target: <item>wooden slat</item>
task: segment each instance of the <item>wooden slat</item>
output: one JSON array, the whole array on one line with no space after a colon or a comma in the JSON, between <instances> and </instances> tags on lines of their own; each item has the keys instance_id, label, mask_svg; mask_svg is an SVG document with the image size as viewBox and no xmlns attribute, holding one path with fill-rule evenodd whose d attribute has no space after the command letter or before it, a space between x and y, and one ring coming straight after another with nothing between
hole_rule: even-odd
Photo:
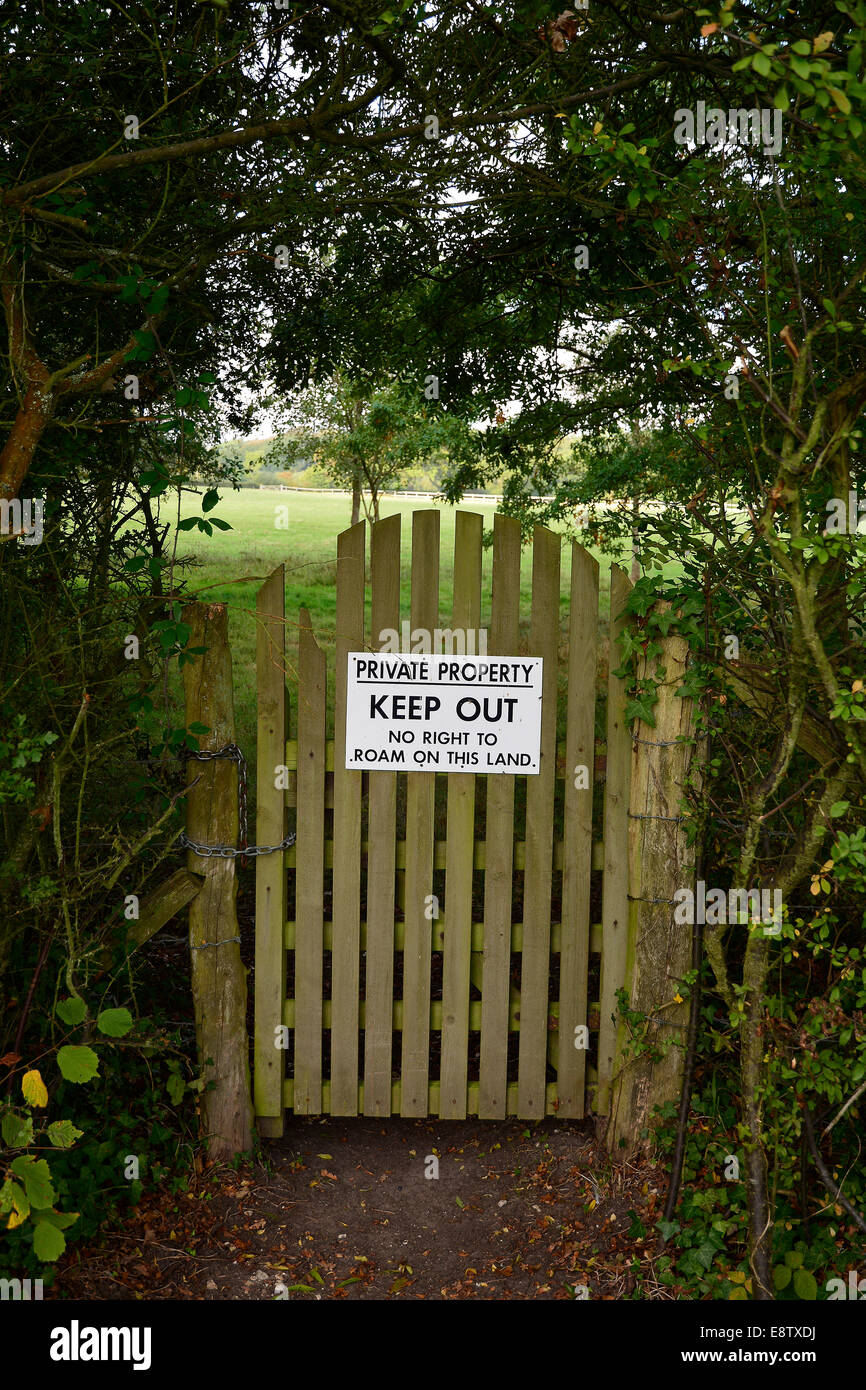
<instances>
[{"instance_id":1,"label":"wooden slat","mask_svg":"<svg viewBox=\"0 0 866 1390\"><path fill-rule=\"evenodd\" d=\"M484 871L489 861L488 855L494 851L494 845L488 846L487 841L474 841L474 869ZM398 908L403 909L405 905L399 902L400 883L406 867L406 840L397 840L396 845L396 863L398 898ZM523 871L526 863L526 847L524 841L516 840L513 844L513 866L515 871ZM436 839L434 843L434 869L445 869L447 841ZM592 869L600 871L604 868L603 842L596 839L593 843ZM564 858L563 840L555 840L553 847L553 868L558 871L562 869ZM325 868L330 868L333 863L333 840L325 839ZM289 867L294 868L296 861L296 850L293 845L286 852L286 860ZM362 860L369 854L369 841L361 841ZM501 775L496 774L497 780L501 780Z\"/></svg>"},{"instance_id":2,"label":"wooden slat","mask_svg":"<svg viewBox=\"0 0 866 1390\"><path fill-rule=\"evenodd\" d=\"M598 624L599 564L584 548L573 542L571 566L566 761L563 840L568 847L563 869L560 981L560 1031L556 1073L562 1118L581 1118L584 1113L586 1050L575 1048L575 1028L587 1026L587 993L590 937L590 875L592 852L592 826L595 702L596 647ZM586 788L579 786L585 779L577 774L579 768L586 769Z\"/></svg>"},{"instance_id":3,"label":"wooden slat","mask_svg":"<svg viewBox=\"0 0 866 1390\"><path fill-rule=\"evenodd\" d=\"M632 586L623 570L615 565L611 567L610 640L607 718L607 769L604 804L604 869L602 911L603 937L600 992L601 1008L598 1059L598 1092L595 1109L601 1114L608 1114L615 1056L618 1015L616 992L625 982L629 906L628 899L628 816L631 738L625 718L626 682L613 674L623 661L617 638L625 626L623 610Z\"/></svg>"},{"instance_id":4,"label":"wooden slat","mask_svg":"<svg viewBox=\"0 0 866 1390\"><path fill-rule=\"evenodd\" d=\"M296 741L289 739L286 744L286 751L284 761L290 773L297 767L297 748ZM565 775L565 764L566 746L565 742L559 742L557 746L557 768L556 775L561 781ZM329 739L326 743L326 772L332 774L334 767L334 741ZM596 772L596 782L604 782L604 761L602 752L602 761ZM289 796L289 805L293 804Z\"/></svg>"},{"instance_id":5,"label":"wooden slat","mask_svg":"<svg viewBox=\"0 0 866 1390\"><path fill-rule=\"evenodd\" d=\"M286 912L286 865L282 852L256 858L254 1107L260 1132L272 1138L283 1135L284 1119L282 1092L285 1068L285 1051L278 1046L286 975L283 928ZM286 833L285 791L275 785L277 769L283 764L286 735L286 687L285 570L280 564L258 591L256 604L257 758L256 844L278 845Z\"/></svg>"},{"instance_id":6,"label":"wooden slat","mask_svg":"<svg viewBox=\"0 0 866 1390\"><path fill-rule=\"evenodd\" d=\"M474 842L475 776L471 773L455 773L448 776L447 807L446 902L449 926L445 941L443 965L443 1024L440 1081L440 1116L444 1118L466 1118ZM467 632L475 633L474 650L478 650L478 631L480 627L483 519L482 515L458 510L455 522L452 622L454 630Z\"/></svg>"},{"instance_id":7,"label":"wooden slat","mask_svg":"<svg viewBox=\"0 0 866 1390\"><path fill-rule=\"evenodd\" d=\"M401 1115L420 1118L428 1114L428 1066L431 953L431 922L425 914L426 901L433 893L433 856L435 773L423 772L407 776L407 808L405 898L404 994L407 1014L402 1036L402 1062ZM432 631L438 624L440 512L436 509L413 512L411 611L411 628Z\"/></svg>"},{"instance_id":8,"label":"wooden slat","mask_svg":"<svg viewBox=\"0 0 866 1390\"><path fill-rule=\"evenodd\" d=\"M513 858L514 842L514 776L496 775L487 778L484 908L485 923L491 924L485 932L482 980L482 1017L479 1083L479 1117L500 1119L506 1115L508 1005L509 1006ZM493 655L518 655L521 539L520 522L497 514L494 519L491 627L489 649Z\"/></svg>"},{"instance_id":9,"label":"wooden slat","mask_svg":"<svg viewBox=\"0 0 866 1390\"><path fill-rule=\"evenodd\" d=\"M448 919L443 916L433 922L432 943L433 950L443 950ZM472 922L472 953L482 953L485 947L486 931L485 922ZM523 939L523 924L518 922L511 925L511 954L521 954ZM600 922L590 925L590 954L601 954L602 930ZM402 953L404 945L404 922L397 920L394 924L394 949ZM552 923L551 928L551 954L559 954L561 927L559 923ZM284 942L287 950L293 950L295 943L295 923L290 921L285 924ZM333 936L332 923L326 920L324 924L324 951L331 951ZM367 950L367 923L361 922L361 951ZM479 988L484 987L479 976Z\"/></svg>"},{"instance_id":10,"label":"wooden slat","mask_svg":"<svg viewBox=\"0 0 866 1390\"><path fill-rule=\"evenodd\" d=\"M396 773L372 770L369 775L369 825L374 828L367 861L366 1003L365 1017L364 1114L374 1116L391 1114L392 1028L391 1022L393 993L396 857ZM401 516L396 514L373 525L371 532L371 647L380 649L380 632L389 628L399 631Z\"/></svg>"},{"instance_id":11,"label":"wooden slat","mask_svg":"<svg viewBox=\"0 0 866 1390\"><path fill-rule=\"evenodd\" d=\"M313 637L309 612L302 607L299 616L298 701L298 796L296 861L295 990L296 1025L294 1055L293 1109L298 1113L319 1114L322 1110L322 1012L323 956L324 829L324 767L326 703L326 658Z\"/></svg>"},{"instance_id":12,"label":"wooden slat","mask_svg":"<svg viewBox=\"0 0 866 1390\"><path fill-rule=\"evenodd\" d=\"M520 991L511 985L508 1015L508 1032L518 1032L520 1028ZM443 1004L441 1000L434 1000L429 1003L429 1024L431 1032L441 1032L443 1024ZM393 1031L401 1031L403 1027L404 1004L402 999L392 1000L391 1026ZM474 1000L469 1003L468 1013L471 1032L479 1032L481 1028L481 1001ZM287 999L284 1003L282 1023L292 1031L295 1023L295 1000ZM326 1033L331 1029L333 1008L331 1000L327 999L323 1001L323 1027ZM548 1032L548 1056L555 1055L557 1035L555 1029ZM559 1003L551 1000L549 1007L551 1021L557 1022L559 1015ZM473 982L481 979L481 964L472 960L472 974ZM366 1004L361 1000L359 1011L362 1028L365 1022ZM597 1000L591 1007L597 1012L599 1006Z\"/></svg>"},{"instance_id":13,"label":"wooden slat","mask_svg":"<svg viewBox=\"0 0 866 1390\"><path fill-rule=\"evenodd\" d=\"M561 538L546 528L535 526L533 544L532 607L529 655L543 656L541 758L539 775L528 778L526 816L526 867L524 881L524 939L521 963L521 1024L518 1075L518 1113L521 1118L543 1118L545 1103L550 957L550 924L555 774L557 678L559 631L560 566Z\"/></svg>"},{"instance_id":14,"label":"wooden slat","mask_svg":"<svg viewBox=\"0 0 866 1390\"><path fill-rule=\"evenodd\" d=\"M438 1105L439 1081L429 1082L426 1105L428 1114L438 1115ZM553 1116L557 1115L557 1086L555 1082L548 1082L546 1088L546 1115ZM516 1082L508 1085L506 1115L515 1117L518 1113L517 1100L518 1087ZM468 1115L473 1116L478 1114L478 1102L479 1086L477 1082L471 1082L468 1087ZM391 1112L396 1115L401 1113L401 1082L397 1080L392 1083L391 1098ZM285 1107L290 1110L293 1108L293 1082L289 1080L284 1084ZM323 1088L323 1113L329 1113L329 1083L325 1082ZM588 1067L588 1080L595 1082L595 1068ZM362 1105L364 1088L362 1082L360 1086Z\"/></svg>"},{"instance_id":15,"label":"wooden slat","mask_svg":"<svg viewBox=\"0 0 866 1390\"><path fill-rule=\"evenodd\" d=\"M364 650L365 543L366 523L361 522L337 536L334 816L334 841L337 848L333 873L334 945L332 955L332 994L335 1016L331 1047L331 1113L335 1115L358 1114L359 1058L360 920L360 869L362 772L345 768L345 746L348 652Z\"/></svg>"}]
</instances>

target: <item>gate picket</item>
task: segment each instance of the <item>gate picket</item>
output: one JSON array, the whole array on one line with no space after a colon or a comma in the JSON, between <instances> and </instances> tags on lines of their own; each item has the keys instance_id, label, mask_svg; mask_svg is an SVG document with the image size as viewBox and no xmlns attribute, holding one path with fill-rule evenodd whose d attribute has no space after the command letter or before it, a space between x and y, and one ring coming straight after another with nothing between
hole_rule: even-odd
<instances>
[{"instance_id":1,"label":"gate picket","mask_svg":"<svg viewBox=\"0 0 866 1390\"><path fill-rule=\"evenodd\" d=\"M466 1118L474 842L475 798L475 774L459 773L448 776L445 923L443 971L443 1005L439 1113L442 1118ZM452 629L477 634L480 627L483 519L480 514L458 511L456 516L453 584Z\"/></svg>"},{"instance_id":2,"label":"gate picket","mask_svg":"<svg viewBox=\"0 0 866 1390\"><path fill-rule=\"evenodd\" d=\"M260 1131L271 1137L282 1135L284 1126L283 1086L286 1051L277 1045L280 1039L274 1030L281 1025L286 979L284 928L286 913L286 867L284 854L270 854L256 858L255 1015L255 1037L254 1096ZM256 844L279 844L286 834L286 792L275 785L275 770L285 762L287 702L286 693L285 566L278 566L257 594L256 664L258 696Z\"/></svg>"},{"instance_id":3,"label":"gate picket","mask_svg":"<svg viewBox=\"0 0 866 1390\"><path fill-rule=\"evenodd\" d=\"M403 961L403 1005L401 1114L406 1117L425 1117L429 1112L428 1092L432 918L425 914L432 905L435 790L435 772L421 772L407 777L405 901L405 923ZM411 629L432 632L438 625L440 512L436 509L413 512L412 544Z\"/></svg>"},{"instance_id":4,"label":"gate picket","mask_svg":"<svg viewBox=\"0 0 866 1390\"><path fill-rule=\"evenodd\" d=\"M479 1118L506 1118L513 875L515 777L501 774L487 779L485 892L484 899L484 936L481 986L482 1000L479 1100ZM512 655L518 651L521 542L520 521L496 514L494 524L491 621L489 650L496 655Z\"/></svg>"},{"instance_id":5,"label":"gate picket","mask_svg":"<svg viewBox=\"0 0 866 1390\"><path fill-rule=\"evenodd\" d=\"M539 774L528 779L526 807L526 866L524 880L523 945L521 962L520 1037L518 1076L518 1114L520 1118L543 1118L546 1108L546 1070L548 1043L548 996L550 969L550 932L556 744L557 681L559 634L560 565L561 538L546 528L535 526L533 542L532 609L529 653L544 658L542 689L541 755Z\"/></svg>"},{"instance_id":6,"label":"gate picket","mask_svg":"<svg viewBox=\"0 0 866 1390\"><path fill-rule=\"evenodd\" d=\"M326 657L313 636L309 611L302 607L299 616L298 705L298 761L297 792L299 812L296 829L296 890L293 1108L296 1113L319 1114L322 1106L323 936L326 691Z\"/></svg>"},{"instance_id":7,"label":"gate picket","mask_svg":"<svg viewBox=\"0 0 866 1390\"><path fill-rule=\"evenodd\" d=\"M364 648L365 522L361 522L337 536L334 823L332 994L331 1063L331 1113L337 1115L357 1115L359 1093L359 1025L361 804L362 772L346 769L345 748L348 653Z\"/></svg>"},{"instance_id":8,"label":"gate picket","mask_svg":"<svg viewBox=\"0 0 866 1390\"><path fill-rule=\"evenodd\" d=\"M395 926L396 804L397 773L373 770L369 774L369 824L376 832L370 834L367 867L367 910L365 1008L364 1115L376 1116L392 1114L392 1032ZM386 629L400 630L400 559L401 519L398 513L371 526L371 646L375 651L382 645L378 636Z\"/></svg>"}]
</instances>

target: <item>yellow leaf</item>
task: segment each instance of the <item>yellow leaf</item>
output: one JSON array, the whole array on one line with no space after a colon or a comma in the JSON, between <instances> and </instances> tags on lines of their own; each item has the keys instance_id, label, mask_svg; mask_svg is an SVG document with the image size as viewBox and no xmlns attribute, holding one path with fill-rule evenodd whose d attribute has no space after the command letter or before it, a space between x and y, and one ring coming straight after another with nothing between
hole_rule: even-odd
<instances>
[{"instance_id":1,"label":"yellow leaf","mask_svg":"<svg viewBox=\"0 0 866 1390\"><path fill-rule=\"evenodd\" d=\"M814 879L810 885L810 893L813 895L818 895L820 892L820 884L816 881Z\"/></svg>"},{"instance_id":2,"label":"yellow leaf","mask_svg":"<svg viewBox=\"0 0 866 1390\"><path fill-rule=\"evenodd\" d=\"M847 95L841 90L835 87L832 87L828 89L837 108L845 115L850 115L852 110L850 101Z\"/></svg>"},{"instance_id":3,"label":"yellow leaf","mask_svg":"<svg viewBox=\"0 0 866 1390\"><path fill-rule=\"evenodd\" d=\"M25 1100L29 1105L37 1107L46 1107L48 1102L48 1093L40 1073L37 1069L31 1069L25 1073L22 1079L22 1092Z\"/></svg>"},{"instance_id":4,"label":"yellow leaf","mask_svg":"<svg viewBox=\"0 0 866 1390\"><path fill-rule=\"evenodd\" d=\"M13 1229L22 1224L26 1220L27 1213L16 1209L10 1213L7 1224L7 1229Z\"/></svg>"},{"instance_id":5,"label":"yellow leaf","mask_svg":"<svg viewBox=\"0 0 866 1390\"><path fill-rule=\"evenodd\" d=\"M835 34L831 31L824 31L813 40L813 53L820 53L827 49L832 42Z\"/></svg>"},{"instance_id":6,"label":"yellow leaf","mask_svg":"<svg viewBox=\"0 0 866 1390\"><path fill-rule=\"evenodd\" d=\"M864 682L859 679L854 681L852 685L852 693L857 693L863 690L864 686Z\"/></svg>"},{"instance_id":7,"label":"yellow leaf","mask_svg":"<svg viewBox=\"0 0 866 1390\"><path fill-rule=\"evenodd\" d=\"M601 132L603 128L602 122L596 122L593 127L593 134L597 134Z\"/></svg>"},{"instance_id":8,"label":"yellow leaf","mask_svg":"<svg viewBox=\"0 0 866 1390\"><path fill-rule=\"evenodd\" d=\"M674 1001L677 1003L683 1003L683 997L678 993L674 996Z\"/></svg>"}]
</instances>

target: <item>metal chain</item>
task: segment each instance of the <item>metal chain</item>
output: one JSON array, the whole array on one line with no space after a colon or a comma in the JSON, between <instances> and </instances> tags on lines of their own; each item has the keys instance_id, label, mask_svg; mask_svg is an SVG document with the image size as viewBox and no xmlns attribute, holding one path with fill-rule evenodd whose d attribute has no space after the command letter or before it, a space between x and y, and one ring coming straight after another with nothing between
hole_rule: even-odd
<instances>
[{"instance_id":1,"label":"metal chain","mask_svg":"<svg viewBox=\"0 0 866 1390\"><path fill-rule=\"evenodd\" d=\"M244 755L237 744L230 742L217 751L196 751L185 749L180 752L180 758L202 761L229 759L238 763L238 796L239 848L234 848L225 845L207 846L192 840L182 831L178 841L179 846L207 858L213 857L240 858L242 867L247 859L288 849L295 843L296 835L290 832L280 844L273 846L248 846L247 841L247 765Z\"/></svg>"}]
</instances>

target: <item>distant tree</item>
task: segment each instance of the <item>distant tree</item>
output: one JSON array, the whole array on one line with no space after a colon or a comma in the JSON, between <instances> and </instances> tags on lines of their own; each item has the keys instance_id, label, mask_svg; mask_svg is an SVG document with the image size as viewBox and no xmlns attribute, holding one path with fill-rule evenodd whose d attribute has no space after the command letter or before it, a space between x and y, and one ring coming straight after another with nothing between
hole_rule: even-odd
<instances>
[{"instance_id":1,"label":"distant tree","mask_svg":"<svg viewBox=\"0 0 866 1390\"><path fill-rule=\"evenodd\" d=\"M443 410L436 400L426 400L415 387L395 380L373 390L339 372L326 381L309 386L290 406L285 415L292 428L276 440L267 454L266 466L295 470L309 455L336 485L352 490L352 525L360 519L362 505L367 518L378 521L381 492L396 485L409 469L417 478L419 469L426 464L428 474L446 461L472 456L474 444L473 432L462 419Z\"/></svg>"}]
</instances>

